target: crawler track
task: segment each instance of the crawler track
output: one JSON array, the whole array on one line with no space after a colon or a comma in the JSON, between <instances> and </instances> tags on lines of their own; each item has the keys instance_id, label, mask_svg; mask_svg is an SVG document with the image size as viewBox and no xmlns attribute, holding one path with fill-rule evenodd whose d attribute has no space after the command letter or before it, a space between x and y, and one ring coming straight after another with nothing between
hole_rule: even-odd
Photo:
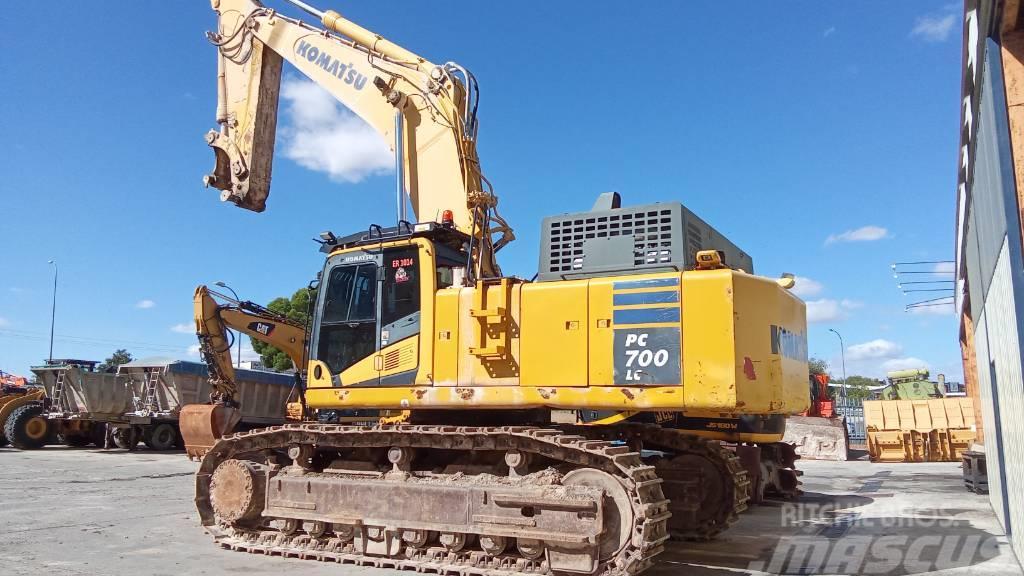
<instances>
[{"instance_id":1,"label":"crawler track","mask_svg":"<svg viewBox=\"0 0 1024 576\"><path fill-rule=\"evenodd\" d=\"M736 454L717 441L703 438L681 431L652 424L628 423L608 426L577 426L572 430L587 437L621 441L636 448L663 451L666 455L653 461L660 476L666 481L665 493L671 500L672 521L668 524L672 538L678 540L707 540L713 538L738 520L739 515L746 510L752 494L752 486L747 473Z\"/></svg>"},{"instance_id":2,"label":"crawler track","mask_svg":"<svg viewBox=\"0 0 1024 576\"><path fill-rule=\"evenodd\" d=\"M487 554L476 548L456 552L439 545L403 546L396 554L369 554L359 548L350 536L298 529L294 520L286 529L274 528L266 520L247 526L240 524L231 525L216 517L211 499L211 481L217 466L231 458L267 463L270 469L288 447L308 446L317 450L343 451L404 447L423 451L513 451L560 463L565 470L595 469L614 477L625 489L630 501L632 523L619 546L606 555L602 544L594 575L636 574L648 568L668 538L669 502L664 496L656 468L644 462L640 454L621 444L571 434L559 429L520 427L466 427L423 425L372 426L339 426L308 423L287 425L241 433L220 440L204 457L196 477L196 503L203 524L221 547L255 553L447 574L491 576L553 574L546 555L530 557L515 548L498 554ZM383 533L384 527L361 527L357 524L354 529L379 530ZM275 516L277 521L290 521L285 517Z\"/></svg>"}]
</instances>

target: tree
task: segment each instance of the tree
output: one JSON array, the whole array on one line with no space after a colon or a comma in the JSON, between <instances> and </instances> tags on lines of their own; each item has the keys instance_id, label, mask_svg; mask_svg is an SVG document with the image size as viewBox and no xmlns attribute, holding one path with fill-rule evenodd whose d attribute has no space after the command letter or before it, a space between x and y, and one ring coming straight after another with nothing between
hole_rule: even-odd
<instances>
[{"instance_id":1,"label":"tree","mask_svg":"<svg viewBox=\"0 0 1024 576\"><path fill-rule=\"evenodd\" d=\"M869 399L872 394L870 388L878 386L884 383L875 379L857 375L851 375L844 381L839 382L846 385L846 396L851 399L856 400L860 400Z\"/></svg>"},{"instance_id":2,"label":"tree","mask_svg":"<svg viewBox=\"0 0 1024 576\"><path fill-rule=\"evenodd\" d=\"M274 299L266 307L271 310L303 325L308 325L310 317L310 302L315 299L316 292L307 288L300 288L290 298L280 297ZM287 370L292 368L292 362L287 354L273 346L250 337L253 348L260 356L262 362L265 367L276 370Z\"/></svg>"},{"instance_id":3,"label":"tree","mask_svg":"<svg viewBox=\"0 0 1024 576\"><path fill-rule=\"evenodd\" d=\"M808 361L810 375L828 375L828 366L826 361L822 359L816 358L810 358Z\"/></svg>"},{"instance_id":4,"label":"tree","mask_svg":"<svg viewBox=\"0 0 1024 576\"><path fill-rule=\"evenodd\" d=\"M98 366L98 370L104 372L115 372L119 366L130 362L134 360L133 356L125 349L117 349L114 353Z\"/></svg>"}]
</instances>

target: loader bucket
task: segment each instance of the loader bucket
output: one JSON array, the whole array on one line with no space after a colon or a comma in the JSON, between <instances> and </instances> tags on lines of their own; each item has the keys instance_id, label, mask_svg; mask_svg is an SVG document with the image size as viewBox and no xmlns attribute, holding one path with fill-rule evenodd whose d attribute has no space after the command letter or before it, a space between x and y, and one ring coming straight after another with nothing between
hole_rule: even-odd
<instances>
[{"instance_id":1,"label":"loader bucket","mask_svg":"<svg viewBox=\"0 0 1024 576\"><path fill-rule=\"evenodd\" d=\"M186 452L190 459L200 459L223 436L232 432L241 418L241 413L239 409L219 404L191 404L183 407L179 415L179 426L185 445Z\"/></svg>"}]
</instances>

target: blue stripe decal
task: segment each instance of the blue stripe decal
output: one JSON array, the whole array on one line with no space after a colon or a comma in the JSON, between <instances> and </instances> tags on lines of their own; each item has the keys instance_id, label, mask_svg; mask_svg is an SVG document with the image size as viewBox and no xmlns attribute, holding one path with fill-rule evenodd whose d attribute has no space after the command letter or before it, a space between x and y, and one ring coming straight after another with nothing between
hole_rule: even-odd
<instances>
[{"instance_id":1,"label":"blue stripe decal","mask_svg":"<svg viewBox=\"0 0 1024 576\"><path fill-rule=\"evenodd\" d=\"M660 291L658 292L626 293L615 293L613 296L613 305L617 306L647 304L674 303L679 302L679 295L678 291Z\"/></svg>"},{"instance_id":2,"label":"blue stripe decal","mask_svg":"<svg viewBox=\"0 0 1024 576\"><path fill-rule=\"evenodd\" d=\"M631 309L618 309L613 311L613 319L614 325L640 324L653 323L677 323L680 319L680 309L677 307L667 307L663 308Z\"/></svg>"},{"instance_id":3,"label":"blue stripe decal","mask_svg":"<svg viewBox=\"0 0 1024 576\"><path fill-rule=\"evenodd\" d=\"M613 290L619 290L645 288L679 286L679 277L672 277L670 278L664 278L629 281L615 282L613 286Z\"/></svg>"}]
</instances>

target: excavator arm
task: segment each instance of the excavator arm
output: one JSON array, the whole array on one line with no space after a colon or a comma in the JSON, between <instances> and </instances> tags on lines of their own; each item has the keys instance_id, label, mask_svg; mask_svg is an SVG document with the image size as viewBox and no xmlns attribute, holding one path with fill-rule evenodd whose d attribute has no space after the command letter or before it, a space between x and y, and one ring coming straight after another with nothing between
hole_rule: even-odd
<instances>
[{"instance_id":1,"label":"excavator arm","mask_svg":"<svg viewBox=\"0 0 1024 576\"><path fill-rule=\"evenodd\" d=\"M212 391L210 404L196 404L183 406L178 422L190 457L200 457L222 436L232 431L240 419L235 372L231 356L232 341L228 338L228 328L274 346L287 354L298 372L303 365L306 342L306 331L304 325L251 302L233 300L202 285L196 288L194 296L194 317L201 355L208 367Z\"/></svg>"},{"instance_id":2,"label":"excavator arm","mask_svg":"<svg viewBox=\"0 0 1024 576\"><path fill-rule=\"evenodd\" d=\"M357 25L333 11L320 12L294 0L288 0L318 17L321 28L276 12L253 0L210 0L218 18L218 30L208 36L218 50L218 129L207 134L207 141L217 155L214 171L204 181L222 191L221 198L248 210L262 211L269 196L282 63L285 59L375 129L396 153L399 197L406 191L418 221L438 221L450 210L455 227L473 237L474 274L490 277L501 275L493 253L515 238L511 229L497 213L497 200L482 173L476 149L478 89L473 75L456 63L437 65Z\"/></svg>"},{"instance_id":3,"label":"excavator arm","mask_svg":"<svg viewBox=\"0 0 1024 576\"><path fill-rule=\"evenodd\" d=\"M290 358L297 372L303 366L306 341L306 331L303 325L254 303L245 301L235 301L219 293L212 291L204 284L196 288L194 299L194 317L201 353L210 370L210 379L216 398L230 403L237 391L231 355L232 342L228 339L227 330L232 329L280 349ZM214 296L231 303L219 304Z\"/></svg>"}]
</instances>

